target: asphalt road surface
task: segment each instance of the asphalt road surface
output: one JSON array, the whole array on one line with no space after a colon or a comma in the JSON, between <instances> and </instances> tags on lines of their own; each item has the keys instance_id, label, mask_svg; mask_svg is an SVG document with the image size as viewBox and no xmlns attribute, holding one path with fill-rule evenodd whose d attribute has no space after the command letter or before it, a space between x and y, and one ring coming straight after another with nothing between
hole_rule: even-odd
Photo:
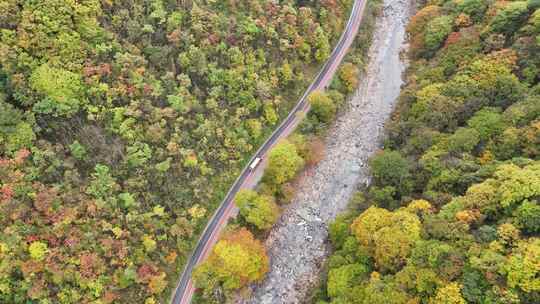
<instances>
[{"instance_id":1,"label":"asphalt road surface","mask_svg":"<svg viewBox=\"0 0 540 304\"><path fill-rule=\"evenodd\" d=\"M245 188L251 188L255 186L257 177L261 177L265 162L261 162L253 171L248 166L257 158L265 159L266 155L279 140L288 136L300 122L305 113L309 112L309 103L306 99L312 91L326 88L329 84L352 43L357 32L368 0L355 0L347 25L331 55L304 94L286 118L252 157L250 161L243 170L208 223L192 255L188 260L172 298L172 304L190 304L195 289L191 281L191 277L194 267L206 257L217 240L221 231L226 224L229 218L237 213L233 200L239 190Z\"/></svg>"}]
</instances>

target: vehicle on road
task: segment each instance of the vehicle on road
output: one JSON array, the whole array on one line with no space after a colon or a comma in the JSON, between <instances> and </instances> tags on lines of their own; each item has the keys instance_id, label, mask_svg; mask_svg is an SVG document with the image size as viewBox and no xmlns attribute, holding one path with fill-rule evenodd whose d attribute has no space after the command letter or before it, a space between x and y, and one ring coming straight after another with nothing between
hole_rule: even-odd
<instances>
[{"instance_id":1,"label":"vehicle on road","mask_svg":"<svg viewBox=\"0 0 540 304\"><path fill-rule=\"evenodd\" d=\"M261 158L260 157L256 157L251 163L249 167L250 170L254 170L259 164L261 162Z\"/></svg>"},{"instance_id":2,"label":"vehicle on road","mask_svg":"<svg viewBox=\"0 0 540 304\"><path fill-rule=\"evenodd\" d=\"M314 90L323 89L329 84L339 65L353 41L359 27L367 2L367 0L355 0L346 27L343 32L332 53L328 59L298 102L291 110L288 115L274 131L270 137L262 144L250 162L242 171L217 209L204 230L192 255L188 260L172 299L172 304L186 304L190 303L195 289L191 279L191 275L196 265L202 261L213 245L217 240L220 231L226 223L234 206L233 200L236 194L242 187L244 183L254 170L261 169L260 163L265 154L269 152L274 145L292 131L302 118L301 112L306 113L310 108L308 97Z\"/></svg>"}]
</instances>

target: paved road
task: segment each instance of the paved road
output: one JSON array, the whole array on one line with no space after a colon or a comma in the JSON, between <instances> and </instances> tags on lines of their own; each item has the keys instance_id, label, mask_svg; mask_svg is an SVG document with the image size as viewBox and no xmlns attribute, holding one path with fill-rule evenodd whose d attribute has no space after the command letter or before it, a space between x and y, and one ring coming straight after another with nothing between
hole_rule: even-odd
<instances>
[{"instance_id":1,"label":"paved road","mask_svg":"<svg viewBox=\"0 0 540 304\"><path fill-rule=\"evenodd\" d=\"M268 152L279 140L288 136L298 124L309 110L309 103L306 99L313 90L322 89L328 86L339 65L346 54L356 35L368 0L355 0L349 20L344 31L331 55L307 90L286 118L252 157L251 161L243 170L208 223L192 255L186 265L172 299L172 304L190 304L195 289L191 280L192 272L195 266L207 256L210 250L217 241L220 233L230 217L236 214L237 211L232 199L240 189L254 187L257 177L261 175L264 168L264 164L259 165L255 170L249 170L249 164L258 157L264 159Z\"/></svg>"}]
</instances>

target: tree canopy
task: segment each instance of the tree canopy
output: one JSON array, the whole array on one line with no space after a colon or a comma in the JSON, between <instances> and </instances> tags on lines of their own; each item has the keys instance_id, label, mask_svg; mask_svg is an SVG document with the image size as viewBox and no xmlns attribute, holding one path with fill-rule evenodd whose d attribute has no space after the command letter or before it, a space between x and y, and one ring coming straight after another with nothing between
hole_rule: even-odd
<instances>
[{"instance_id":1,"label":"tree canopy","mask_svg":"<svg viewBox=\"0 0 540 304\"><path fill-rule=\"evenodd\" d=\"M297 172L303 165L304 161L299 154L295 145L286 140L282 140L269 152L268 161L268 166L265 172L265 179L271 183L277 185L283 184L293 178Z\"/></svg>"},{"instance_id":2,"label":"tree canopy","mask_svg":"<svg viewBox=\"0 0 540 304\"><path fill-rule=\"evenodd\" d=\"M251 190L242 190L235 196L235 203L239 208L241 216L249 223L262 230L269 229L276 221L279 214L279 208L274 201L273 196L264 195L260 195L256 192Z\"/></svg>"},{"instance_id":3,"label":"tree canopy","mask_svg":"<svg viewBox=\"0 0 540 304\"><path fill-rule=\"evenodd\" d=\"M269 261L264 248L260 241L256 240L250 232L244 228L237 231L228 231L214 247L208 259L197 267L193 274L194 281L196 286L212 293L220 287L225 291L229 290L237 289L250 283L262 280L269 267Z\"/></svg>"}]
</instances>

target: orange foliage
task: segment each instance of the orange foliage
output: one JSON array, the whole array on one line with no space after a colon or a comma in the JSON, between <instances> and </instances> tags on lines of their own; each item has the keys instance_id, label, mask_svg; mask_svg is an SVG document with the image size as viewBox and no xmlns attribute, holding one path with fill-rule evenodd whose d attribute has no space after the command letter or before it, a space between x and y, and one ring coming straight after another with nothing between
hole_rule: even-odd
<instances>
[{"instance_id":1,"label":"orange foliage","mask_svg":"<svg viewBox=\"0 0 540 304\"><path fill-rule=\"evenodd\" d=\"M481 155L479 159L480 164L484 165L492 161L493 159L493 155L489 150L485 150Z\"/></svg>"},{"instance_id":2,"label":"orange foliage","mask_svg":"<svg viewBox=\"0 0 540 304\"><path fill-rule=\"evenodd\" d=\"M108 303L114 303L115 300L119 298L118 294L115 293L111 291L107 291L104 295L102 299L103 302L107 304Z\"/></svg>"},{"instance_id":3,"label":"orange foliage","mask_svg":"<svg viewBox=\"0 0 540 304\"><path fill-rule=\"evenodd\" d=\"M32 260L27 260L29 261L22 262L20 266L22 273L25 278L30 277L44 270L44 265L45 264L40 261Z\"/></svg>"},{"instance_id":4,"label":"orange foliage","mask_svg":"<svg viewBox=\"0 0 540 304\"><path fill-rule=\"evenodd\" d=\"M444 48L446 48L451 45L456 43L460 40L461 36L461 33L459 32L452 32L448 37L445 43Z\"/></svg>"},{"instance_id":5,"label":"orange foliage","mask_svg":"<svg viewBox=\"0 0 540 304\"><path fill-rule=\"evenodd\" d=\"M359 71L357 66L351 63L347 63L343 65L343 66L340 70L339 75L342 81L343 81L348 92L352 92L358 85L358 77Z\"/></svg>"},{"instance_id":6,"label":"orange foliage","mask_svg":"<svg viewBox=\"0 0 540 304\"><path fill-rule=\"evenodd\" d=\"M143 265L139 267L137 271L137 275L138 281L144 283L148 283L152 278L154 276L158 273L157 272L156 268L152 265L148 264L143 264Z\"/></svg>"},{"instance_id":7,"label":"orange foliage","mask_svg":"<svg viewBox=\"0 0 540 304\"><path fill-rule=\"evenodd\" d=\"M165 288L167 285L167 283L165 279L167 274L163 273L158 274L160 275L153 276L148 284L148 289L150 293L154 294L158 294L162 292Z\"/></svg>"},{"instance_id":8,"label":"orange foliage","mask_svg":"<svg viewBox=\"0 0 540 304\"><path fill-rule=\"evenodd\" d=\"M336 0L322 0L320 1L322 6L329 9L336 9L337 5L337 4Z\"/></svg>"},{"instance_id":9,"label":"orange foliage","mask_svg":"<svg viewBox=\"0 0 540 304\"><path fill-rule=\"evenodd\" d=\"M80 257L80 264L79 268L81 273L84 277L89 278L95 277L96 273L94 271L98 264L99 263L97 254L93 253L83 253Z\"/></svg>"},{"instance_id":10,"label":"orange foliage","mask_svg":"<svg viewBox=\"0 0 540 304\"><path fill-rule=\"evenodd\" d=\"M22 149L18 151L15 154L14 160L15 164L19 165L22 164L27 157L30 156L30 151L26 149Z\"/></svg>"},{"instance_id":11,"label":"orange foliage","mask_svg":"<svg viewBox=\"0 0 540 304\"><path fill-rule=\"evenodd\" d=\"M434 5L430 5L425 7L416 13L411 19L407 27L407 31L410 35L410 51L412 56L414 57L418 56L418 52L424 48L424 37L423 33L429 21L441 15L441 7Z\"/></svg>"},{"instance_id":12,"label":"orange foliage","mask_svg":"<svg viewBox=\"0 0 540 304\"><path fill-rule=\"evenodd\" d=\"M3 203L9 201L13 197L14 193L13 188L9 185L3 185L0 189L0 203Z\"/></svg>"},{"instance_id":13,"label":"orange foliage","mask_svg":"<svg viewBox=\"0 0 540 304\"><path fill-rule=\"evenodd\" d=\"M324 158L325 152L325 147L324 143L321 139L317 138L314 138L309 144L309 152L306 158L306 165L309 166L313 166L315 165Z\"/></svg>"},{"instance_id":14,"label":"orange foliage","mask_svg":"<svg viewBox=\"0 0 540 304\"><path fill-rule=\"evenodd\" d=\"M166 257L166 261L170 264L172 264L176 261L177 257L177 253L175 251L171 251Z\"/></svg>"},{"instance_id":15,"label":"orange foliage","mask_svg":"<svg viewBox=\"0 0 540 304\"><path fill-rule=\"evenodd\" d=\"M461 13L461 14L458 15L455 20L455 25L459 27L467 27L471 25L472 25L472 21L469 15Z\"/></svg>"},{"instance_id":16,"label":"orange foliage","mask_svg":"<svg viewBox=\"0 0 540 304\"><path fill-rule=\"evenodd\" d=\"M35 280L32 282L32 286L27 292L28 297L32 299L38 299L43 296L46 290L46 285L44 279L38 279L40 280Z\"/></svg>"},{"instance_id":17,"label":"orange foliage","mask_svg":"<svg viewBox=\"0 0 540 304\"><path fill-rule=\"evenodd\" d=\"M33 188L37 191L36 196L34 200L34 207L39 211L47 214L54 200L57 199L57 193L56 189L52 188L46 188L44 185L36 183Z\"/></svg>"},{"instance_id":18,"label":"orange foliage","mask_svg":"<svg viewBox=\"0 0 540 304\"><path fill-rule=\"evenodd\" d=\"M469 224L477 222L481 217L481 215L480 211L476 209L471 209L473 210L465 210L457 212L455 216L457 220L464 223Z\"/></svg>"},{"instance_id":19,"label":"orange foliage","mask_svg":"<svg viewBox=\"0 0 540 304\"><path fill-rule=\"evenodd\" d=\"M428 22L437 17L441 14L441 8L435 5L431 5L425 7L416 13L411 19L407 27L407 31L411 36L415 36L423 32Z\"/></svg>"},{"instance_id":20,"label":"orange foliage","mask_svg":"<svg viewBox=\"0 0 540 304\"><path fill-rule=\"evenodd\" d=\"M488 60L495 63L503 64L507 67L513 70L517 68L517 64L518 56L516 51L512 49L501 49L503 50L493 52L487 55L487 60Z\"/></svg>"}]
</instances>

